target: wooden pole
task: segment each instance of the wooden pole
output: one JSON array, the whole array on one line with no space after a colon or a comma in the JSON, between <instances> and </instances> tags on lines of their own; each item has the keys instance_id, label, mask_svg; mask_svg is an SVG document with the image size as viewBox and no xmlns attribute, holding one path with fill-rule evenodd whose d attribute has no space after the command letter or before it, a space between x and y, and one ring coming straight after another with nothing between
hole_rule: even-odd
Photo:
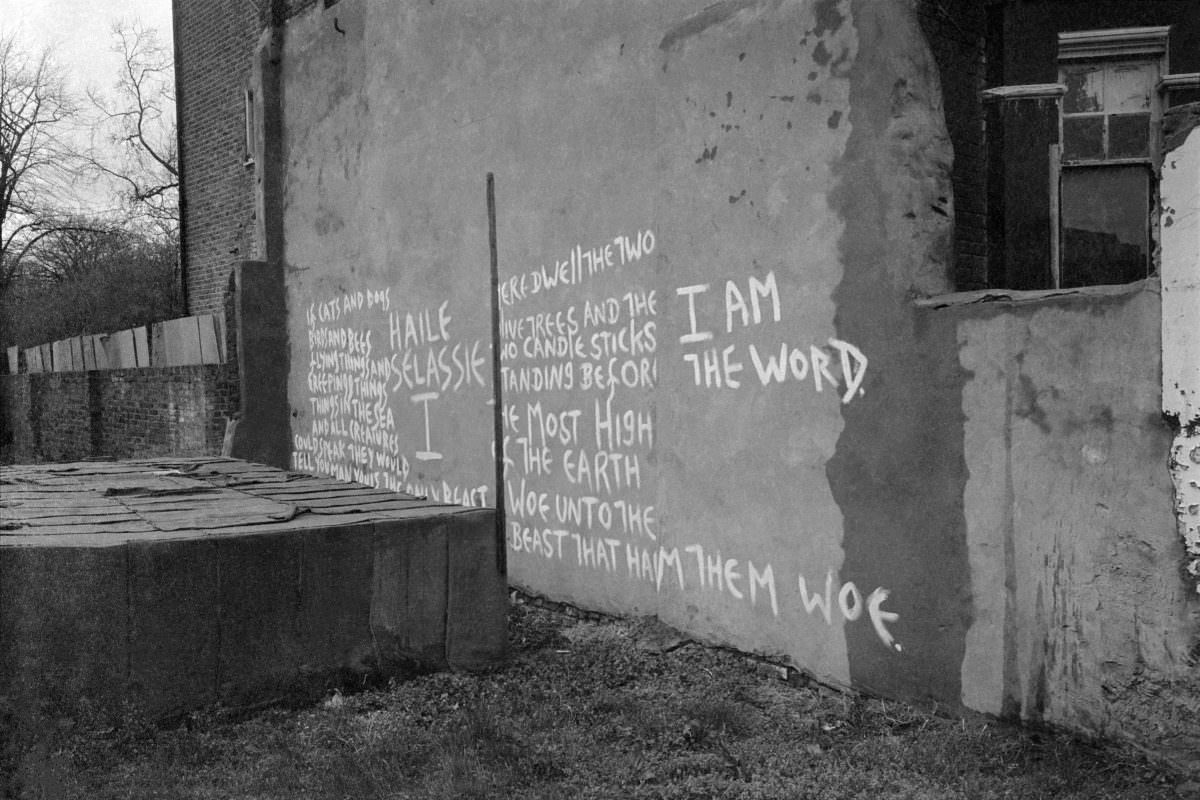
<instances>
[{"instance_id":1,"label":"wooden pole","mask_svg":"<svg viewBox=\"0 0 1200 800\"><path fill-rule=\"evenodd\" d=\"M505 532L505 513L503 423L501 372L501 325L500 321L498 255L494 175L490 171L486 177L486 192L489 233L491 290L493 383L493 454L495 470L496 538L496 564L499 574L507 575L507 546Z\"/></svg>"}]
</instances>

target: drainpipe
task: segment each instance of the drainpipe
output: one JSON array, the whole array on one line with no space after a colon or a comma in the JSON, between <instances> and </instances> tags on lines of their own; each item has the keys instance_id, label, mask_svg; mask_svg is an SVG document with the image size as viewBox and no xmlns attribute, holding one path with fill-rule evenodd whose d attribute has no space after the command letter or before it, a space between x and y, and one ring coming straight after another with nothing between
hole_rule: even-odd
<instances>
[{"instance_id":1,"label":"drainpipe","mask_svg":"<svg viewBox=\"0 0 1200 800\"><path fill-rule=\"evenodd\" d=\"M181 47L180 43L184 41L179 9L180 0L172 0L172 33L175 50L173 61L173 69L175 92L176 146L177 160L178 235L176 274L178 297L183 314L188 315L193 313L189 305L190 301L187 274L188 266L188 238L184 223L187 216L187 202L185 172L185 123L184 104L188 86L183 78L181 60L179 54Z\"/></svg>"}]
</instances>

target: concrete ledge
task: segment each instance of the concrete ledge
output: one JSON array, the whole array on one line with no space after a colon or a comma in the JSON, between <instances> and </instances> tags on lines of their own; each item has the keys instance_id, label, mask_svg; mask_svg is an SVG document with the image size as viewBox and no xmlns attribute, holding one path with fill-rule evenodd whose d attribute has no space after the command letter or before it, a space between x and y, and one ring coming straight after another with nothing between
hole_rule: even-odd
<instances>
[{"instance_id":1,"label":"concrete ledge","mask_svg":"<svg viewBox=\"0 0 1200 800\"><path fill-rule=\"evenodd\" d=\"M0 692L27 713L74 714L82 704L110 712L130 703L152 717L166 716L217 701L239 706L312 685L331 673L393 673L416 662L429 667L479 668L501 661L505 650L506 580L495 568L495 511L434 504L417 498L225 459L9 467L0 471L5 496L0 503Z\"/></svg>"}]
</instances>

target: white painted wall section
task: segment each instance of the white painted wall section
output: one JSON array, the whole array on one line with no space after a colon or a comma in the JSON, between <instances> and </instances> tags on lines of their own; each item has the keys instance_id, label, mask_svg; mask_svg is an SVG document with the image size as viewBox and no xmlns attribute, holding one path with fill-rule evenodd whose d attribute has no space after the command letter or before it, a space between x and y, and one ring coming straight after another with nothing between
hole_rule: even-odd
<instances>
[{"instance_id":1,"label":"white painted wall section","mask_svg":"<svg viewBox=\"0 0 1200 800\"><path fill-rule=\"evenodd\" d=\"M1161 191L1163 209L1161 237L1162 249L1162 293L1163 411L1178 420L1179 428L1172 446L1171 467L1175 488L1176 511L1187 554L1187 570L1197 581L1196 590L1200 593L1200 128L1195 128L1183 144L1165 156L1162 172Z\"/></svg>"}]
</instances>

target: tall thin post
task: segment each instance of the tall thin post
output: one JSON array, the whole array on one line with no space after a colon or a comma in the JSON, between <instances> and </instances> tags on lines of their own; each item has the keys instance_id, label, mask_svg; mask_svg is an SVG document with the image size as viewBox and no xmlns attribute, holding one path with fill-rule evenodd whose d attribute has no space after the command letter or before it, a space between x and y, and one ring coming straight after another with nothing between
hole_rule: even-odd
<instances>
[{"instance_id":1,"label":"tall thin post","mask_svg":"<svg viewBox=\"0 0 1200 800\"><path fill-rule=\"evenodd\" d=\"M499 296L498 254L494 176L490 171L486 177L486 192L489 233L491 288L493 378L493 420L496 520L496 559L498 572L503 575L507 569L507 548L505 532L505 502L504 479L503 420L501 373L501 330Z\"/></svg>"}]
</instances>

